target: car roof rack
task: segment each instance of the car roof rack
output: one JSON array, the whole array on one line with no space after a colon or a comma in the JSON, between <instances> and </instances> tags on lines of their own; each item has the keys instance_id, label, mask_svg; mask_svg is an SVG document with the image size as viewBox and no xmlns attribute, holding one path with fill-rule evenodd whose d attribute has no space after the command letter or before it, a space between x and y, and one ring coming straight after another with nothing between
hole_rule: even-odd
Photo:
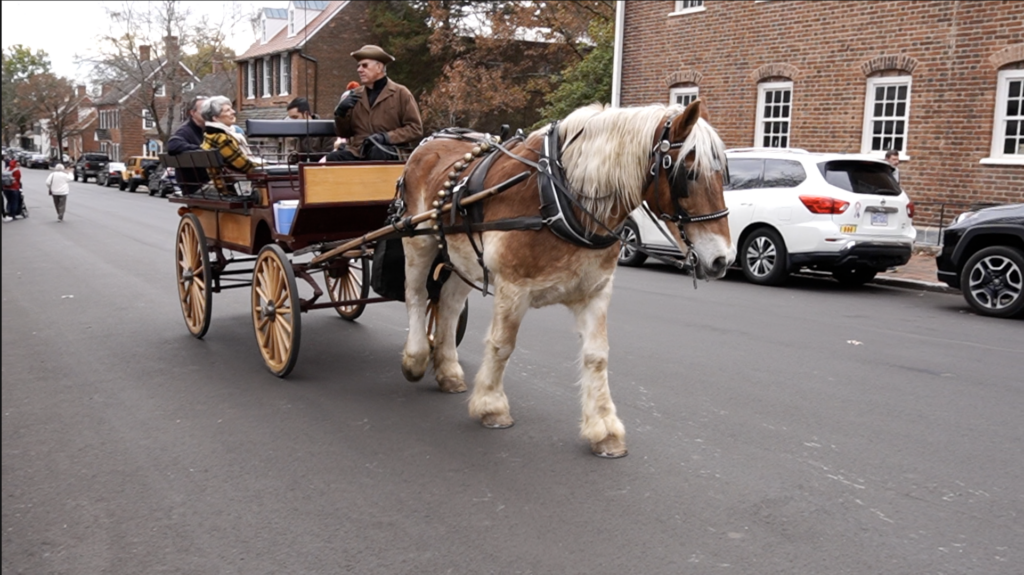
<instances>
[{"instance_id":1,"label":"car roof rack","mask_svg":"<svg viewBox=\"0 0 1024 575\"><path fill-rule=\"evenodd\" d=\"M756 152L769 153L779 152L788 153L800 153L809 154L812 152L799 148L776 148L754 147L750 147L746 148L739 148L725 149L726 153Z\"/></svg>"}]
</instances>

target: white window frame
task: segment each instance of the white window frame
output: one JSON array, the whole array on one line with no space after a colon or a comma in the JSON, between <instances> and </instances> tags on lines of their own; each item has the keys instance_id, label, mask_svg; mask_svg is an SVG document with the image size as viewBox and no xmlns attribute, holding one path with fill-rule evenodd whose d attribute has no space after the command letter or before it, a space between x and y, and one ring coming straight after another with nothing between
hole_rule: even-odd
<instances>
[{"instance_id":1,"label":"white window frame","mask_svg":"<svg viewBox=\"0 0 1024 575\"><path fill-rule=\"evenodd\" d=\"M882 158L887 150L871 150L871 143L873 134L872 129L874 119L873 112L875 101L874 91L878 86L898 85L906 84L907 92L905 112L903 116L888 118L894 121L902 120L904 124L904 130L902 134L903 142L902 150L900 150L899 155L901 161L911 159L907 152L909 148L909 128L910 110L912 98L912 77L908 75L867 78L865 101L861 153Z\"/></svg>"},{"instance_id":2,"label":"white window frame","mask_svg":"<svg viewBox=\"0 0 1024 575\"><path fill-rule=\"evenodd\" d=\"M268 27L265 13L261 19L261 44L266 44L268 40L267 33Z\"/></svg>"},{"instance_id":3,"label":"white window frame","mask_svg":"<svg viewBox=\"0 0 1024 575\"><path fill-rule=\"evenodd\" d=\"M166 85L162 82L154 82L154 97L166 97Z\"/></svg>"},{"instance_id":4,"label":"white window frame","mask_svg":"<svg viewBox=\"0 0 1024 575\"><path fill-rule=\"evenodd\" d=\"M273 72L271 58L268 56L263 58L263 72L262 76L263 82L262 97L267 98L272 96Z\"/></svg>"},{"instance_id":5,"label":"white window frame","mask_svg":"<svg viewBox=\"0 0 1024 575\"><path fill-rule=\"evenodd\" d=\"M143 108L142 113L142 126L143 130L148 130L156 128L156 122L152 115L151 111L147 108Z\"/></svg>"},{"instance_id":6,"label":"white window frame","mask_svg":"<svg viewBox=\"0 0 1024 575\"><path fill-rule=\"evenodd\" d=\"M255 99L256 86L255 71L256 68L255 60L249 60L247 63L247 74L246 99Z\"/></svg>"},{"instance_id":7,"label":"white window frame","mask_svg":"<svg viewBox=\"0 0 1024 575\"><path fill-rule=\"evenodd\" d=\"M289 8L288 13L288 38L294 37L296 33L295 16L295 8Z\"/></svg>"},{"instance_id":8,"label":"white window frame","mask_svg":"<svg viewBox=\"0 0 1024 575\"><path fill-rule=\"evenodd\" d=\"M670 16L689 14L705 11L706 9L703 0L677 0L673 2L674 11L668 15Z\"/></svg>"},{"instance_id":9,"label":"white window frame","mask_svg":"<svg viewBox=\"0 0 1024 575\"><path fill-rule=\"evenodd\" d=\"M781 82L763 82L758 85L758 94L756 114L755 137L753 147L775 149L775 147L764 146L765 122L774 122L785 121L787 125L785 136L787 145L779 148L792 148L792 121L794 100L793 93L793 81L783 81ZM789 109L789 115L784 118L764 118L764 112L765 102L767 91L788 90L790 94Z\"/></svg>"},{"instance_id":10,"label":"white window frame","mask_svg":"<svg viewBox=\"0 0 1024 575\"><path fill-rule=\"evenodd\" d=\"M989 157L981 160L982 164L1024 165L1024 149L1020 150L1020 154L1005 154L1003 150L1005 137L1006 109L1009 97L1009 86L1012 81L1024 81L1024 69L1001 70L997 76L997 88L993 121L993 127L991 147ZM1024 120L1024 110L1018 110L1019 115L1013 119ZM1024 123L1018 129L1024 131Z\"/></svg>"},{"instance_id":11,"label":"white window frame","mask_svg":"<svg viewBox=\"0 0 1024 575\"><path fill-rule=\"evenodd\" d=\"M291 56L289 52L285 52L280 55L280 78L279 76L280 91L279 95L283 96L290 94L291 88Z\"/></svg>"},{"instance_id":12,"label":"white window frame","mask_svg":"<svg viewBox=\"0 0 1024 575\"><path fill-rule=\"evenodd\" d=\"M677 102L680 98L684 99L689 96L692 96L691 100L699 98L699 87L693 86L689 87L678 87L670 89L669 98L669 105L684 105Z\"/></svg>"}]
</instances>

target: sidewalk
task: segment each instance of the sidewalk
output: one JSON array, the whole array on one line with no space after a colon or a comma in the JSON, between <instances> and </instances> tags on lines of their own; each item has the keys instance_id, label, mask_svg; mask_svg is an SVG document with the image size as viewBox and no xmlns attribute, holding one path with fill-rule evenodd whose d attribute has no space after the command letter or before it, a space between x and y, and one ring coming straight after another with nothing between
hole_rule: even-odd
<instances>
[{"instance_id":1,"label":"sidewalk","mask_svg":"<svg viewBox=\"0 0 1024 575\"><path fill-rule=\"evenodd\" d=\"M959 293L959 291L952 288L938 280L935 259L935 255L938 251L937 246L924 245L922 246L915 246L913 254L908 264L895 268L895 271L889 271L878 274L872 283L929 291L948 293Z\"/></svg>"}]
</instances>

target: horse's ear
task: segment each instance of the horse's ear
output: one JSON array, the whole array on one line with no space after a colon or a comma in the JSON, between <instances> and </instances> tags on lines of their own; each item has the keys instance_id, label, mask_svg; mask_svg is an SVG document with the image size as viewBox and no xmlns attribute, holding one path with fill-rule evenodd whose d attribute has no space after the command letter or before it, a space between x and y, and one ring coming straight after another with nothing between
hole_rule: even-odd
<instances>
[{"instance_id":1,"label":"horse's ear","mask_svg":"<svg viewBox=\"0 0 1024 575\"><path fill-rule=\"evenodd\" d=\"M681 114L678 115L673 121L671 129L671 141L676 142L682 142L689 134L692 128L703 115L703 108L701 100L699 98L692 101Z\"/></svg>"}]
</instances>

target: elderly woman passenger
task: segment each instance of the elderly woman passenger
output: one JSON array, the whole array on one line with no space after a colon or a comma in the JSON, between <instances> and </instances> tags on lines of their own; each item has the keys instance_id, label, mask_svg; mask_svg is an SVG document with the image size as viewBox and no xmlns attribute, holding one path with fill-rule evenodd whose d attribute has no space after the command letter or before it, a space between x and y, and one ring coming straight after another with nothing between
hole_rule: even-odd
<instances>
[{"instance_id":1,"label":"elderly woman passenger","mask_svg":"<svg viewBox=\"0 0 1024 575\"><path fill-rule=\"evenodd\" d=\"M234 128L236 114L229 99L223 96L215 96L205 101L201 106L200 114L205 123L203 148L209 150L219 150L226 167L237 172L247 173L258 167L259 159L254 159L244 136ZM218 183L221 179L220 174L211 169L211 180Z\"/></svg>"}]
</instances>

